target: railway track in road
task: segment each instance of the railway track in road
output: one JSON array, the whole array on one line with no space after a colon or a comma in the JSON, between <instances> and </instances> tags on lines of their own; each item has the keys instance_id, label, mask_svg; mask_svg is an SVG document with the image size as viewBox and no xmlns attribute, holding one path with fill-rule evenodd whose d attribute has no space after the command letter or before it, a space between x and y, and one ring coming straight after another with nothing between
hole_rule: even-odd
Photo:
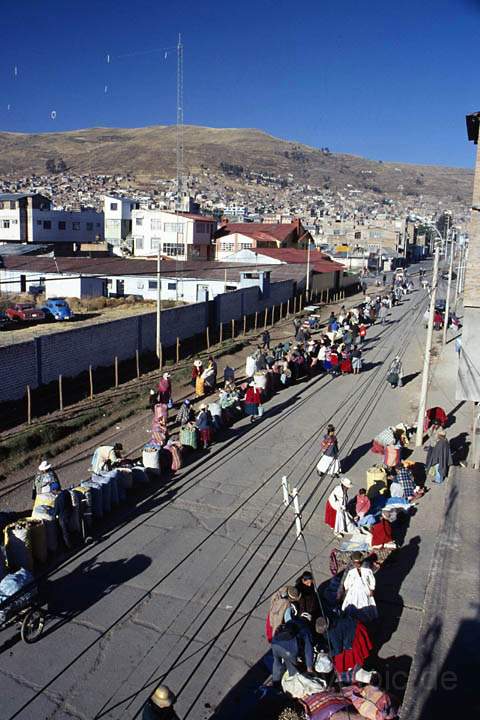
<instances>
[{"instance_id":1,"label":"railway track in road","mask_svg":"<svg viewBox=\"0 0 480 720\"><path fill-rule=\"evenodd\" d=\"M278 478L285 466L295 460L300 472L297 483L302 490L311 477L312 471L311 461L305 463L305 457L311 454L326 423L333 421L340 427L340 433L351 436L346 448L352 450L357 438L352 428L363 414L371 414L382 397L381 386L384 382L384 365L379 365L366 374L353 390L347 401L340 402L328 418L323 418L319 426L311 433L294 453L278 466L198 544L179 560L131 607L115 620L101 636L81 650L60 672L38 691L43 692L107 634L112 632L117 625L133 615L141 604L155 591L184 563L225 528L227 523L249 505L254 505L259 494ZM159 508L156 513L187 495L189 491L214 471L225 467L230 462L234 462L240 453L255 445L255 441L273 431L282 423L289 420L305 405L320 398L320 392L339 380L317 378L311 382L312 392L308 385L300 400L277 417L269 420L267 416L255 435L237 444L235 440L218 450L212 458L206 461L203 473L195 476L195 471L199 469L201 461L189 467L166 488L175 486L177 493L175 499L170 499ZM54 572L64 572L75 562L84 556L99 558L102 552L109 550L131 533L141 532L145 519L130 527L128 518L121 528L114 529L108 538L103 538L97 545L84 549L58 567ZM226 580L232 585L240 579L252 560L284 518L284 512L277 509L255 537L256 550L254 555L251 551L252 543L246 543L245 561L234 577L228 574ZM402 344L404 337L399 333L397 323L382 330L382 344L373 350L384 363ZM305 505L313 503L316 510L329 489L326 483L319 486L317 482ZM406 325L405 336L423 304L421 300L400 315L399 322L404 321L408 313L413 319ZM277 482L267 502L263 502L261 508L267 507L279 491ZM15 718L35 700L31 699L10 718ZM181 661L184 651L172 662L172 669ZM383 344L390 340L394 342L386 352ZM250 525L258 521L259 514L258 508ZM160 493L153 497L161 501ZM263 532L267 536L260 541ZM217 598L214 608L219 606Z\"/></svg>"}]
</instances>

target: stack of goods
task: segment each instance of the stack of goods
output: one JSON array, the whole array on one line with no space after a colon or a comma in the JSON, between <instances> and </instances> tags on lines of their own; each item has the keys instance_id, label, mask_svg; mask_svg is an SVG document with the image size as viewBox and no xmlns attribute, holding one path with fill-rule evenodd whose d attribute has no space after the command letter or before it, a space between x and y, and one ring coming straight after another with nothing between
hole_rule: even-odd
<instances>
[{"instance_id":1,"label":"stack of goods","mask_svg":"<svg viewBox=\"0 0 480 720\"><path fill-rule=\"evenodd\" d=\"M182 446L192 448L190 449L196 450L198 447L198 431L194 423L188 423L180 429L180 442Z\"/></svg>"},{"instance_id":2,"label":"stack of goods","mask_svg":"<svg viewBox=\"0 0 480 720\"><path fill-rule=\"evenodd\" d=\"M0 624L5 623L13 613L29 605L35 597L36 591L33 576L30 571L24 568L20 568L17 572L6 575L0 582ZM25 592L21 592L23 588Z\"/></svg>"}]
</instances>

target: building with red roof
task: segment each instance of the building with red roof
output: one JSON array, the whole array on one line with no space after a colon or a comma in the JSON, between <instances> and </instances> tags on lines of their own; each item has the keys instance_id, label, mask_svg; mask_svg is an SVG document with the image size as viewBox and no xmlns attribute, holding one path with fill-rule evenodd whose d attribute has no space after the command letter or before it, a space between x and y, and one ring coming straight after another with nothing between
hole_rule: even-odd
<instances>
[{"instance_id":1,"label":"building with red roof","mask_svg":"<svg viewBox=\"0 0 480 720\"><path fill-rule=\"evenodd\" d=\"M244 250L294 248L306 247L309 242L313 242L311 235L303 226L299 218L290 223L234 223L224 222L220 228L214 233L214 239L216 246L216 260L226 260L233 253Z\"/></svg>"}]
</instances>

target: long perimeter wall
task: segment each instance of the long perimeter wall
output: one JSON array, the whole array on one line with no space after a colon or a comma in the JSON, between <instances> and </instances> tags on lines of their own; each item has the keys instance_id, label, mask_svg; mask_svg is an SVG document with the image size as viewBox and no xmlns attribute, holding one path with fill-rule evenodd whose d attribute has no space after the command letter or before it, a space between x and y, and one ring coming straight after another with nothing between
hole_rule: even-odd
<instances>
[{"instance_id":1,"label":"long perimeter wall","mask_svg":"<svg viewBox=\"0 0 480 720\"><path fill-rule=\"evenodd\" d=\"M116 356L120 362L134 357L137 349L141 353L156 350L156 313L149 313L72 329L68 331L41 336L26 342L0 347L0 402L15 400L24 397L27 385L34 389L56 380L59 376L74 377L87 370L90 365L94 368L112 366ZM253 287L219 295L212 301L173 308L162 311L161 320L161 342L164 347L174 346L177 338L184 340L204 332L207 327L212 327L253 314L286 302L294 295L296 289L293 280L271 284L268 297L263 296L259 288Z\"/></svg>"}]
</instances>

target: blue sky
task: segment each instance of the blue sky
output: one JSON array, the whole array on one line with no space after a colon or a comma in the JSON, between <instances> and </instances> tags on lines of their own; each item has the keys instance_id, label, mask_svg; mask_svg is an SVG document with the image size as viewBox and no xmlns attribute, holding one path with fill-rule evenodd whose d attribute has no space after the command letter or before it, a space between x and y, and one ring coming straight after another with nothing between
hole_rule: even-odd
<instances>
[{"instance_id":1,"label":"blue sky","mask_svg":"<svg viewBox=\"0 0 480 720\"><path fill-rule=\"evenodd\" d=\"M223 1L109 0L27 0L2 4L0 59L0 130L39 132L98 126L130 127L175 122L175 53L145 52L174 46L179 30L185 43L185 119L186 123L220 127L255 127L284 138L377 159L464 166L473 166L475 148L466 140L465 113L480 110L480 84L478 50L480 39L480 0L403 0L395 4L381 0L261 0Z\"/></svg>"}]
</instances>

